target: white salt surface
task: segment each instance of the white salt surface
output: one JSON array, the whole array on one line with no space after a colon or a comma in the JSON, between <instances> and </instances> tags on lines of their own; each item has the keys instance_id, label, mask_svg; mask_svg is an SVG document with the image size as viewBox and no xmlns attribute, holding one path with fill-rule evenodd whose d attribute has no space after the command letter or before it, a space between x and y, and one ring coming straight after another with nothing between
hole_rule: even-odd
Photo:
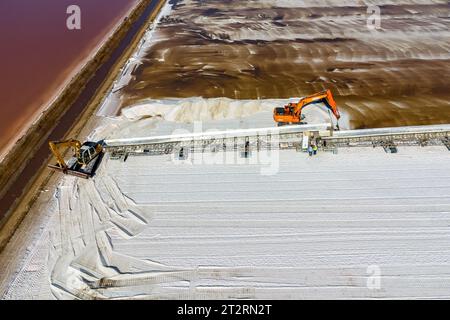
<instances>
[{"instance_id":1,"label":"white salt surface","mask_svg":"<svg viewBox=\"0 0 450 320\"><path fill-rule=\"evenodd\" d=\"M28 257L8 284L2 287L4 299L27 298L89 299L93 298L194 299L238 298L274 299L331 298L449 298L450 236L448 229L450 221L450 154L443 146L435 147L401 147L398 154L386 154L381 148L342 149L336 154L320 152L315 158L293 150L281 151L269 158L269 163L259 164L253 161L258 155L255 151L247 162L237 154L231 154L231 163L213 164L201 163L202 154L190 155L187 161L174 160L171 155L130 157L125 161L111 160L106 156L96 177L89 181L68 177L62 178L52 202L40 205L51 214L36 239L28 248ZM112 134L111 127L115 128L115 135L132 134L134 129L158 133L187 123L165 120L161 117L133 117L132 121L121 115L96 131L95 136ZM260 111L238 119L226 118L204 120L204 127L236 125L266 125L268 111ZM261 168L269 165L276 169L273 175L261 175ZM25 249L9 247L4 254L13 253ZM36 216L31 211L27 219Z\"/></svg>"}]
</instances>

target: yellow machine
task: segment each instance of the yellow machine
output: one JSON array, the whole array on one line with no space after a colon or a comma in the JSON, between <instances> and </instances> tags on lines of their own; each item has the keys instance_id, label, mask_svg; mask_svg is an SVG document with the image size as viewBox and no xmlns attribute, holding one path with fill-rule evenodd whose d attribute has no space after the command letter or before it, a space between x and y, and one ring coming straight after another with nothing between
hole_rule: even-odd
<instances>
[{"instance_id":1,"label":"yellow machine","mask_svg":"<svg viewBox=\"0 0 450 320\"><path fill-rule=\"evenodd\" d=\"M290 103L283 108L274 108L274 119L278 124L280 126L287 124L305 124L301 121L305 118L302 115L302 111L307 105L322 103L335 115L336 119L340 119L340 114L337 108L336 103L332 95L330 90L326 90L315 94L301 99L298 103Z\"/></svg>"},{"instance_id":2,"label":"yellow machine","mask_svg":"<svg viewBox=\"0 0 450 320\"><path fill-rule=\"evenodd\" d=\"M73 175L79 177L87 179L93 176L103 156L103 142L91 142L89 141L82 144L79 140L70 139L65 141L53 141L49 142L49 146L52 153L55 157L57 161L57 165L48 165L51 169L62 172L65 174ZM73 156L66 162L63 155L60 151L60 147L65 149L72 148L74 152Z\"/></svg>"}]
</instances>

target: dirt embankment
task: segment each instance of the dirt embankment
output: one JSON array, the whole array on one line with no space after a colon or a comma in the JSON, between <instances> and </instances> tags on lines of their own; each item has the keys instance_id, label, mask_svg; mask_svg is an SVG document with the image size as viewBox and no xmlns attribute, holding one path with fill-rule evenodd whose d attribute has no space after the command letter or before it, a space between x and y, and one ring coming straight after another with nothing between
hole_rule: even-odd
<instances>
[{"instance_id":1,"label":"dirt embankment","mask_svg":"<svg viewBox=\"0 0 450 320\"><path fill-rule=\"evenodd\" d=\"M17 179L30 160L40 148L63 115L70 110L71 105L80 97L87 84L91 80L102 65L106 62L153 0L142 0L117 29L115 33L108 39L97 53L72 80L55 101L30 128L27 132L16 144L0 165L0 198L3 197ZM52 173L42 168L36 168L36 174L30 177L28 184L24 189L21 197L17 200L9 211L0 222L0 252L6 244L37 198L39 190L43 189L50 180ZM144 23L136 33L133 39L128 47L110 70L108 74L75 122L68 125L66 136L75 137L79 135L98 107L107 91L111 86L120 71L121 67L129 58L147 29L149 23ZM160 0L147 21L153 21L165 1Z\"/></svg>"}]
</instances>

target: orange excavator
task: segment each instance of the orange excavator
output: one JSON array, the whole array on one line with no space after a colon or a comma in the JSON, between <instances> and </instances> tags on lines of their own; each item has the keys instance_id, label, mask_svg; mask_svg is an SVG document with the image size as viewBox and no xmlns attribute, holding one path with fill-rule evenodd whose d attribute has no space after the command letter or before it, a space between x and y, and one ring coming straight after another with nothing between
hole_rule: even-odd
<instances>
[{"instance_id":1,"label":"orange excavator","mask_svg":"<svg viewBox=\"0 0 450 320\"><path fill-rule=\"evenodd\" d=\"M333 113L337 120L341 117L334 99L330 90L326 90L310 96L302 98L298 103L290 103L283 108L274 108L274 119L276 123L280 126L288 124L305 124L304 120L304 116L302 114L303 108L309 105L322 103Z\"/></svg>"}]
</instances>

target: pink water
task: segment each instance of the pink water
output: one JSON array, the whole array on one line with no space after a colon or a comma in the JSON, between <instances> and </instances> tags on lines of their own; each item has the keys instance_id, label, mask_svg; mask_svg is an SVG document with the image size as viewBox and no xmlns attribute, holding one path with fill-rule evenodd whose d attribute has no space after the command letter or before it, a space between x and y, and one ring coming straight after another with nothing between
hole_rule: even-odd
<instances>
[{"instance_id":1,"label":"pink water","mask_svg":"<svg viewBox=\"0 0 450 320\"><path fill-rule=\"evenodd\" d=\"M119 21L123 19L137 0L0 0L0 153L37 114L50 100L68 78L89 56ZM67 29L66 22L68 16L66 12L68 5L78 5L81 9L81 23L82 29L72 31Z\"/></svg>"}]
</instances>

